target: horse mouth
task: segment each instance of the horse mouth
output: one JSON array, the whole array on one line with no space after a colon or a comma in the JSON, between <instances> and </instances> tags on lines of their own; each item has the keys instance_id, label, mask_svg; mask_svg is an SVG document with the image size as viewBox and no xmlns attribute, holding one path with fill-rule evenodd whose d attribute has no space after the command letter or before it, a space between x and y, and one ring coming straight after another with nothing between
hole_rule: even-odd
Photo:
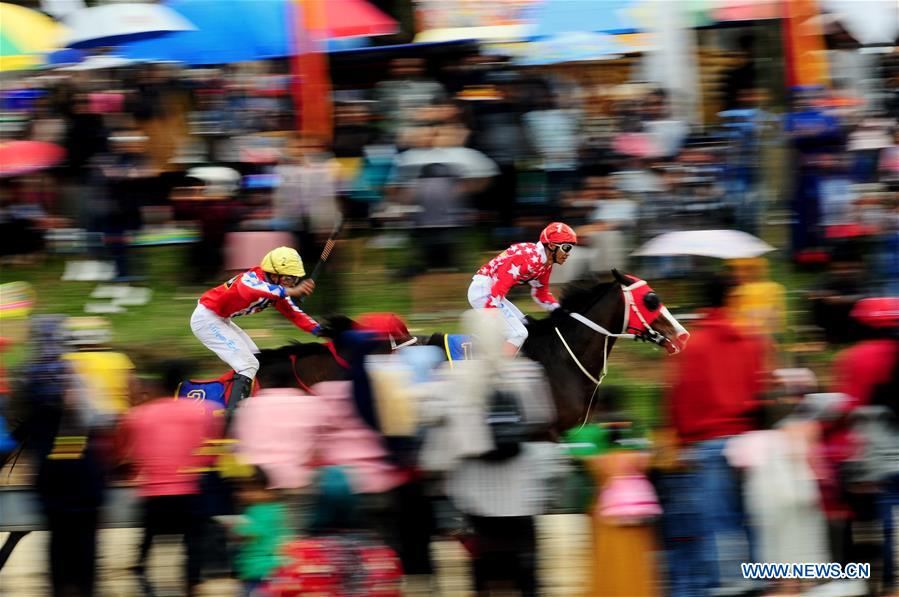
<instances>
[{"instance_id":1,"label":"horse mouth","mask_svg":"<svg viewBox=\"0 0 899 597\"><path fill-rule=\"evenodd\" d=\"M685 349L689 337L689 333L680 334L677 338L665 338L665 339L662 345L666 350L669 356L677 354Z\"/></svg>"}]
</instances>

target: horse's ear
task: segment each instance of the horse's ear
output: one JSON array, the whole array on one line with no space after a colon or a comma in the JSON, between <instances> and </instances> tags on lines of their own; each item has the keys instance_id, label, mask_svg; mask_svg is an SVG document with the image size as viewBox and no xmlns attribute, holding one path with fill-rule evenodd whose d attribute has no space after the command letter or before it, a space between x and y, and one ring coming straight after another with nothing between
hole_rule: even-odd
<instances>
[{"instance_id":1,"label":"horse's ear","mask_svg":"<svg viewBox=\"0 0 899 597\"><path fill-rule=\"evenodd\" d=\"M616 281L620 283L623 286L628 286L631 282L626 276L620 273L617 269L613 268L611 271Z\"/></svg>"}]
</instances>

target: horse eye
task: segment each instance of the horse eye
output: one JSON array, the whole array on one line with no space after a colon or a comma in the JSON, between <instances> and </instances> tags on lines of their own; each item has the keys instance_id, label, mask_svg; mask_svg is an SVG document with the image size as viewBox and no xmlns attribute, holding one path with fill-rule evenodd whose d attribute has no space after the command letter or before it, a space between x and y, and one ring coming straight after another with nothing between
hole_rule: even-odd
<instances>
[{"instance_id":1,"label":"horse eye","mask_svg":"<svg viewBox=\"0 0 899 597\"><path fill-rule=\"evenodd\" d=\"M643 297L643 301L646 308L651 311L654 311L660 308L661 304L660 300L656 293L650 292Z\"/></svg>"}]
</instances>

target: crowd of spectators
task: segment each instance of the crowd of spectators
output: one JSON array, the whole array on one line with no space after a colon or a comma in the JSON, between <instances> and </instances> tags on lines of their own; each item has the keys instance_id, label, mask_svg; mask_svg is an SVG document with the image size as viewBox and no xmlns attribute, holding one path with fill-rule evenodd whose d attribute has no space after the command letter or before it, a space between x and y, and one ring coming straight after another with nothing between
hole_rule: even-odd
<instances>
[{"instance_id":1,"label":"crowd of spectators","mask_svg":"<svg viewBox=\"0 0 899 597\"><path fill-rule=\"evenodd\" d=\"M43 74L27 82L28 96L4 95L5 135L57 143L66 148L66 161L56 168L0 181L0 254L12 268L50 251L77 250L115 264L113 277L128 282L145 276L137 249L153 231L186 243L186 283L222 280L229 266L226 248L241 232L287 232L310 263L341 213L371 250L398 237L410 244L397 276L464 268L465 240L482 235L491 246L532 236L550 217L574 224L582 241L565 269L571 279L623 266L635 246L666 231L727 228L763 235L777 217L790 226L789 261L822 275L808 294L810 318L831 348L856 343L834 357L833 379L819 382L806 369L782 367L788 296L759 259L729 263L730 275L710 274L701 263L677 256L643 262L648 277L695 280L693 339L676 363L658 407L663 433L638 422L620 391L602 389L590 422L554 443L554 408L542 369L522 357L503 358L494 347L496 321L472 313L462 324L478 339L478 359L449 366L435 347L408 346L389 356L366 356L368 337L350 332L349 378L298 390L290 363L261 369L258 391L237 409L231 444L210 403L170 399L188 373L174 363L135 366L96 339L77 345L79 323L50 317L33 320L29 358L2 414L16 444L25 441L50 539L49 558L54 595L94 595L100 507L112 479L136 484L144 536L134 566L142 591L155 591L147 569L154 536L184 536L184 594L195 594L204 578L233 575L250 594L398 595L401 585L433 592L435 567L429 546L440 535L460 538L470 558L475 590L486 596L493 584L513 584L522 595L554 594L539 577L537 517L559 507L563 477L579 473L595 495L575 511L591 515L590 572L594 596L749 594L761 590L827 595L893 594L896 590L895 517L899 476L896 306L865 304L864 296L895 295L899 273L899 71L894 54L883 56L874 92L797 88L786 110L778 110L742 63L716 124L701 127L674 115L677 98L645 83L629 82L597 89L485 55L469 56L439 68L410 56L393 60L383 80L363 88L343 83L335 92L334 139L290 134L294 116L286 77L271 72L144 65L84 76ZM742 577L740 562L872 562L872 581L754 583ZM503 437L496 423L510 414L525 429ZM338 309L339 292L331 288L327 308ZM865 522L875 521L872 537L857 530Z\"/></svg>"}]
</instances>

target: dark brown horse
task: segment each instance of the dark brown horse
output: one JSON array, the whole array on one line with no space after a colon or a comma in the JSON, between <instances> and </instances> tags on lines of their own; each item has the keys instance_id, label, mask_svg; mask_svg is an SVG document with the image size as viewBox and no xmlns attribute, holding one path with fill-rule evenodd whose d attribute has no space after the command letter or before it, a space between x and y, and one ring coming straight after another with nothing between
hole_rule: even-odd
<instances>
[{"instance_id":1,"label":"dark brown horse","mask_svg":"<svg viewBox=\"0 0 899 597\"><path fill-rule=\"evenodd\" d=\"M581 423L587 415L598 385L604 375L608 356L618 338L633 338L661 345L672 355L683 349L689 337L688 333L668 311L645 281L613 271L614 281L582 281L569 284L563 289L560 308L548 317L540 319L530 319L527 327L529 336L522 348L522 354L544 365L552 391L558 415L556 429L562 431ZM261 367L273 359L292 358L298 383L308 387L322 381L348 378L347 368L337 360L351 359L338 341L335 356L329 348L321 344L296 343L276 349L263 350L259 356ZM335 338L353 327L353 322L346 317L334 317L328 323L328 334ZM417 339L420 344L443 346L443 333ZM375 351L384 353L391 351L391 342L383 342ZM392 342L400 343L410 338L395 338Z\"/></svg>"}]
</instances>

